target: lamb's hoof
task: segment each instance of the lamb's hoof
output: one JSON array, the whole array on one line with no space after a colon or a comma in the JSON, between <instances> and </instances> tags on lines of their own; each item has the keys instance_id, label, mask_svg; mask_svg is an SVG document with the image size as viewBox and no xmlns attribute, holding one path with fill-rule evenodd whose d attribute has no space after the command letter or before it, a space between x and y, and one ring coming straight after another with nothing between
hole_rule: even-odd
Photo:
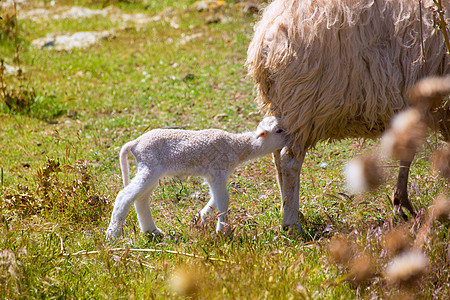
<instances>
[{"instance_id":1,"label":"lamb's hoof","mask_svg":"<svg viewBox=\"0 0 450 300\"><path fill-rule=\"evenodd\" d=\"M210 211L211 213L212 209L207 208L209 209L202 209L196 216L196 220L200 221L199 222L199 224L203 225L206 224L208 219L211 218Z\"/></svg>"},{"instance_id":2,"label":"lamb's hoof","mask_svg":"<svg viewBox=\"0 0 450 300\"><path fill-rule=\"evenodd\" d=\"M205 224L206 216L208 215L199 213L195 216L194 222L197 224L203 225Z\"/></svg>"},{"instance_id":3,"label":"lamb's hoof","mask_svg":"<svg viewBox=\"0 0 450 300\"><path fill-rule=\"evenodd\" d=\"M121 237L122 233L122 229L117 227L109 227L106 232L106 239L109 241L115 241Z\"/></svg>"},{"instance_id":4,"label":"lamb's hoof","mask_svg":"<svg viewBox=\"0 0 450 300\"><path fill-rule=\"evenodd\" d=\"M156 236L163 236L164 234L162 230L158 228L157 228L150 233Z\"/></svg>"},{"instance_id":5,"label":"lamb's hoof","mask_svg":"<svg viewBox=\"0 0 450 300\"><path fill-rule=\"evenodd\" d=\"M145 232L145 235L151 240L158 239L162 239L160 238L164 237L164 234L161 229L157 228L152 231L149 231Z\"/></svg>"}]
</instances>

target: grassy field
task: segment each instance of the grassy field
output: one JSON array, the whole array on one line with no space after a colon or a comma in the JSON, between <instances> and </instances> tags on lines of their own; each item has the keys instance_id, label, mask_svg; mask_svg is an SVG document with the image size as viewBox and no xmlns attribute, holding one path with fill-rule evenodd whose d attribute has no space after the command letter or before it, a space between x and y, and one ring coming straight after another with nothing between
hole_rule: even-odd
<instances>
[{"instance_id":1,"label":"grassy field","mask_svg":"<svg viewBox=\"0 0 450 300\"><path fill-rule=\"evenodd\" d=\"M118 298L159 299L185 297L204 299L297 299L406 298L449 299L449 269L450 255L448 222L436 221L425 226L426 210L440 194L449 194L449 184L431 171L429 159L432 153L443 144L433 134L412 165L409 195L418 213L418 218L405 222L392 215L390 199L397 171L395 160L388 163L386 183L375 192L347 197L342 172L343 164L358 154L369 152L377 141L347 140L320 144L307 155L301 175L301 210L308 236L301 237L281 229L280 199L271 156L238 167L228 184L231 198L229 224L225 234L216 235L214 218L205 226L200 226L194 218L209 198L207 188L198 177L182 181L170 178L163 179L151 198L154 220L165 233L164 238L154 239L140 233L134 210L130 211L124 231L124 238L114 243L105 242L105 234L115 197L121 188L118 152L123 144L150 129L167 126L180 126L187 129L219 128L236 132L252 130L261 118L254 97L253 84L245 76L244 62L256 15L244 12L230 1L226 6L199 12L194 8L192 0L130 1L110 0L62 0L53 5L51 1L29 1L16 21L3 10L0 31L0 58L8 65L22 68L23 72L2 75L0 101L0 298ZM385 278L386 266L393 256L386 247L387 235L406 225L407 244L411 244L427 230L421 248L428 260L426 270L403 284L395 284ZM74 19L48 18L43 21L19 17L23 12L38 8L54 10L70 4L99 10L112 5L123 14L143 14L152 21L139 25L132 21L125 22L102 15ZM89 47L62 51L32 46L32 42L49 34L113 30L114 34ZM349 263L342 262L331 249L336 245L353 253Z\"/></svg>"}]
</instances>

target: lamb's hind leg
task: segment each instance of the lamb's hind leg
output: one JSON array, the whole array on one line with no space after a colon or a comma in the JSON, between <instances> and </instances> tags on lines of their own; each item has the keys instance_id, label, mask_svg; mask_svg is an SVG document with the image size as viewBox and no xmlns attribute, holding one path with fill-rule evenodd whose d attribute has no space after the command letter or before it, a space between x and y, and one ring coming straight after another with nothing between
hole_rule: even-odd
<instances>
[{"instance_id":1,"label":"lamb's hind leg","mask_svg":"<svg viewBox=\"0 0 450 300\"><path fill-rule=\"evenodd\" d=\"M152 234L157 236L162 235L162 231L155 225L152 215L150 205L150 195L158 183L159 177L154 175L149 181L148 186L145 191L140 197L135 200L134 204L137 214L137 216L141 230L144 233Z\"/></svg>"},{"instance_id":2,"label":"lamb's hind leg","mask_svg":"<svg viewBox=\"0 0 450 300\"><path fill-rule=\"evenodd\" d=\"M415 212L408 198L408 192L407 190L409 173L411 161L400 161L400 167L396 186L394 191L393 200L392 198L393 203L393 207L394 213L396 213L403 217L406 221L407 216L402 209L402 206L410 211L411 215L416 216Z\"/></svg>"},{"instance_id":3,"label":"lamb's hind leg","mask_svg":"<svg viewBox=\"0 0 450 300\"><path fill-rule=\"evenodd\" d=\"M298 232L303 233L303 229L301 223L299 215L299 193L300 173L305 154L301 155L298 160L286 146L279 152L274 152L274 159L277 171L278 183L281 191L282 203L282 211L283 219L282 223L283 229L287 230L290 228L295 228Z\"/></svg>"},{"instance_id":4,"label":"lamb's hind leg","mask_svg":"<svg viewBox=\"0 0 450 300\"><path fill-rule=\"evenodd\" d=\"M121 235L123 224L131 206L135 201L139 201L138 208L138 215L149 217L151 220L146 221L145 225L151 226L152 223L154 227L153 230L157 229L150 214L147 212L151 209L148 207L148 211L140 209L143 207L141 199L148 196L151 191L155 186L154 182L156 176L147 170L140 170L132 180L124 189L120 191L116 198L109 226L106 232L107 239L116 239Z\"/></svg>"}]
</instances>

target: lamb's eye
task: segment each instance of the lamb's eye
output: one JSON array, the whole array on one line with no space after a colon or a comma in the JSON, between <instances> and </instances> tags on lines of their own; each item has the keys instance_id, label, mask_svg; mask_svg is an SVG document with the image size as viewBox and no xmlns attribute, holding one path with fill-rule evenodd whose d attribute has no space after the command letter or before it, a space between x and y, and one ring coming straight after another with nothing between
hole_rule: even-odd
<instances>
[{"instance_id":1,"label":"lamb's eye","mask_svg":"<svg viewBox=\"0 0 450 300\"><path fill-rule=\"evenodd\" d=\"M278 129L276 132L277 134L282 133L285 131L282 129Z\"/></svg>"}]
</instances>

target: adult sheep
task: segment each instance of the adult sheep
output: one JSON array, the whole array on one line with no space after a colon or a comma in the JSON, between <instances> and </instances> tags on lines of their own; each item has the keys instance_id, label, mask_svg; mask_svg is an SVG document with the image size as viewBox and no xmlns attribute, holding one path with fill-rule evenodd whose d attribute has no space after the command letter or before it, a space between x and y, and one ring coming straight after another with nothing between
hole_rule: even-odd
<instances>
[{"instance_id":1,"label":"adult sheep","mask_svg":"<svg viewBox=\"0 0 450 300\"><path fill-rule=\"evenodd\" d=\"M418 0L275 0L264 10L261 20L256 24L254 36L248 48L246 65L250 76L256 83L258 104L270 114L282 118L290 138L288 146L273 155L283 202L283 228L293 227L302 232L299 214L299 176L306 151L321 140L355 137L374 138L384 131L393 115L407 106L406 91L423 76L449 74L449 63L443 36L433 25L432 0L423 0L421 8ZM402 161L393 199L395 210L405 216L402 207L414 212L407 195L407 184L410 161ZM442 0L446 12L450 10L449 0Z\"/></svg>"}]
</instances>

